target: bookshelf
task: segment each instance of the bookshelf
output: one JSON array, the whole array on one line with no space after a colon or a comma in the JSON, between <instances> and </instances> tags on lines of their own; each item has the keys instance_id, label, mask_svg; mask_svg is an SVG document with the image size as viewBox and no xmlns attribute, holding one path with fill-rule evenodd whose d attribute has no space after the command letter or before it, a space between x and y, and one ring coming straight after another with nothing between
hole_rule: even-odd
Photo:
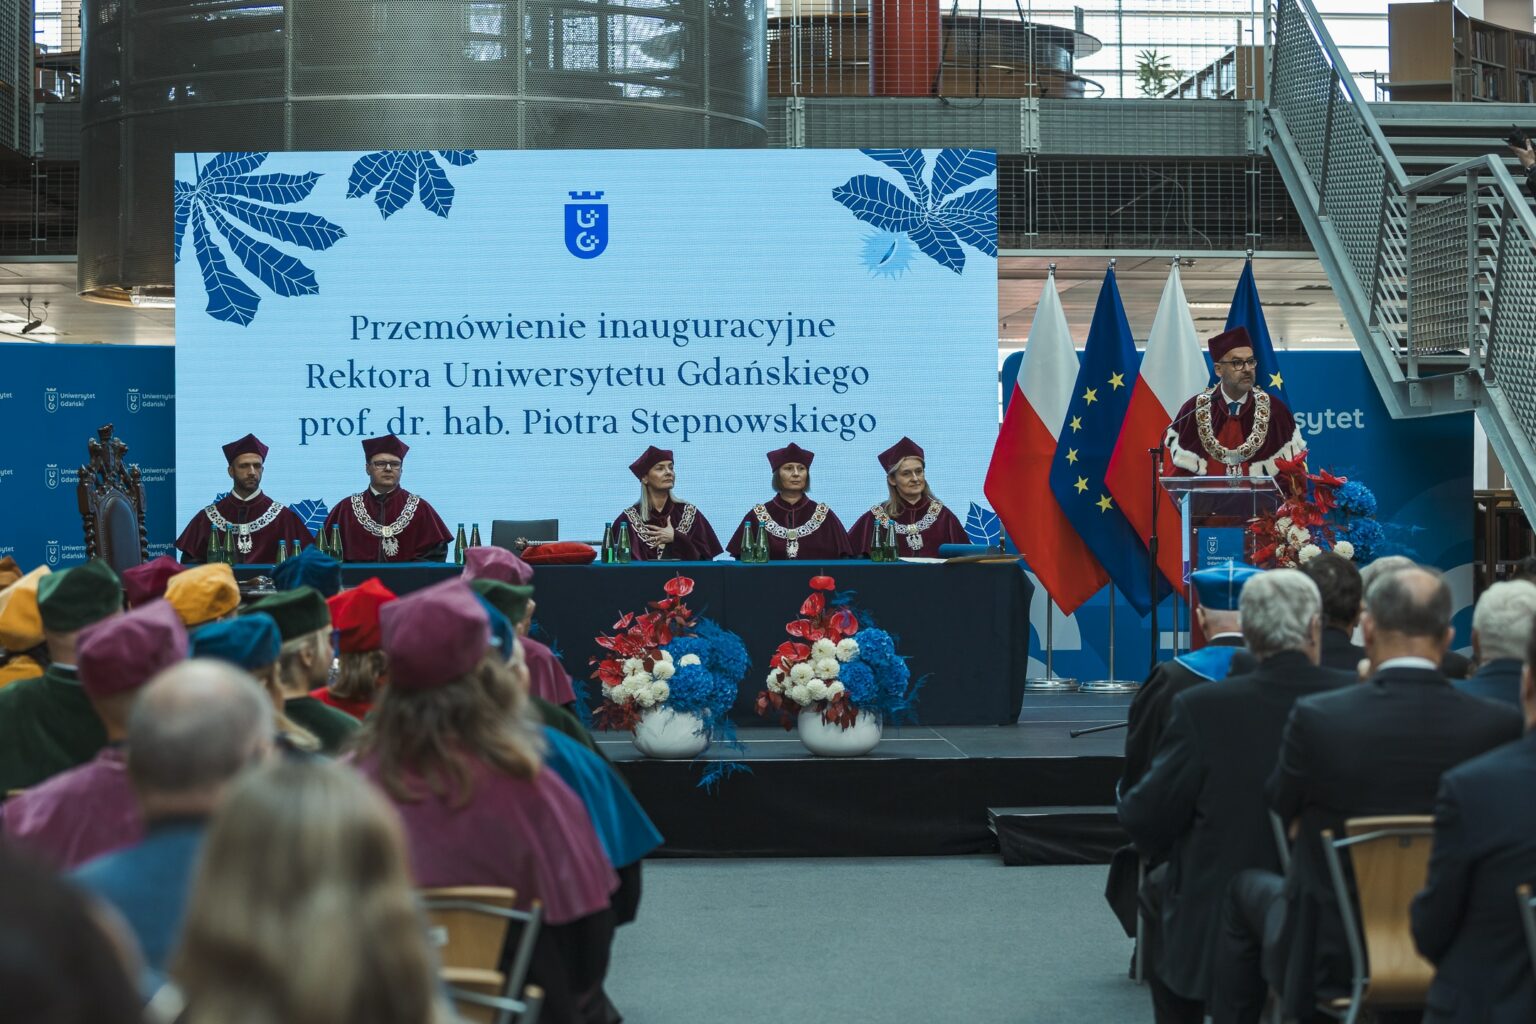
<instances>
[{"instance_id":1,"label":"bookshelf","mask_svg":"<svg viewBox=\"0 0 1536 1024\"><path fill-rule=\"evenodd\" d=\"M1449 0L1423 3L1400 3L1388 5L1390 83L1386 84L1394 101L1449 102L1536 102L1536 33L1526 32L1468 16Z\"/></svg>"}]
</instances>

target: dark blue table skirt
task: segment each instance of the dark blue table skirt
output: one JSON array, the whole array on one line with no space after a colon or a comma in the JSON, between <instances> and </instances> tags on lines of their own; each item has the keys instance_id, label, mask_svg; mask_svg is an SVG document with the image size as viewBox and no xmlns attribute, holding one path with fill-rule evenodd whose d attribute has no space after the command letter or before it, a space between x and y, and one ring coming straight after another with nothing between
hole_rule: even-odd
<instances>
[{"instance_id":1,"label":"dark blue table skirt","mask_svg":"<svg viewBox=\"0 0 1536 1024\"><path fill-rule=\"evenodd\" d=\"M874 563L853 560L825 562L798 561L761 564L654 562L620 565L540 566L536 576L536 633L557 649L574 680L589 680L589 658L598 651L591 640L627 611L642 611L647 601L663 598L663 583L676 574L695 580L689 607L741 636L754 660L733 714L740 726L761 723L750 707L764 685L771 653L787 638L783 625L797 617L812 575L833 575L839 590L854 591L853 605L871 612L878 625L894 634L916 677L926 677L917 712L918 721L931 725L1010 724L1016 720L1028 663L1030 582L1016 563ZM349 587L375 574L396 593L405 593L456 575L458 566L422 563L376 564L346 564L342 576ZM268 566L237 566L241 579L271 572ZM588 681L589 698L596 699L597 683Z\"/></svg>"}]
</instances>

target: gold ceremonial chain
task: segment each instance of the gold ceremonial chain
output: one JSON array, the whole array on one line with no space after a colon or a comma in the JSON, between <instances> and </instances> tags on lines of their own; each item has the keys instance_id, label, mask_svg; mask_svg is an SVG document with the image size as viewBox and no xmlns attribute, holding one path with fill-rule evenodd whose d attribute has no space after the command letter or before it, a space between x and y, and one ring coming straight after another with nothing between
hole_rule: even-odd
<instances>
[{"instance_id":1,"label":"gold ceremonial chain","mask_svg":"<svg viewBox=\"0 0 1536 1024\"><path fill-rule=\"evenodd\" d=\"M217 511L216 506L211 504L204 509L204 513L214 528L218 530L234 529L237 535L237 548L241 554L249 554L253 547L252 535L272 523L286 506L274 500L267 510L255 520L245 524L233 524L228 521Z\"/></svg>"},{"instance_id":2,"label":"gold ceremonial chain","mask_svg":"<svg viewBox=\"0 0 1536 1024\"><path fill-rule=\"evenodd\" d=\"M1256 388L1251 392L1256 403L1254 424L1246 439L1237 449L1229 449L1219 443L1214 434L1211 411L1212 395L1220 385L1214 385L1197 396L1195 410L1198 435L1206 451L1215 459L1228 466L1238 466L1251 460L1262 445L1267 435L1271 415L1270 396L1260 388Z\"/></svg>"},{"instance_id":3,"label":"gold ceremonial chain","mask_svg":"<svg viewBox=\"0 0 1536 1024\"><path fill-rule=\"evenodd\" d=\"M799 540L812 534L822 525L829 511L827 505L818 503L809 521L803 527L787 528L772 520L763 504L754 505L753 512L759 522L769 534L786 542L786 555L792 559L797 557L799 548Z\"/></svg>"},{"instance_id":4,"label":"gold ceremonial chain","mask_svg":"<svg viewBox=\"0 0 1536 1024\"><path fill-rule=\"evenodd\" d=\"M367 513L361 492L352 496L350 500L351 508L359 523L373 536L382 538L382 548L386 557L394 557L399 551L398 535L409 525L420 503L419 495L410 494L399 517L391 525L381 526Z\"/></svg>"},{"instance_id":5,"label":"gold ceremonial chain","mask_svg":"<svg viewBox=\"0 0 1536 1024\"><path fill-rule=\"evenodd\" d=\"M910 549L920 551L923 547L922 533L934 525L943 509L942 503L934 498L923 518L915 524L905 525L891 522L883 504L878 504L870 510L880 527L894 526L897 533L904 536Z\"/></svg>"},{"instance_id":6,"label":"gold ceremonial chain","mask_svg":"<svg viewBox=\"0 0 1536 1024\"><path fill-rule=\"evenodd\" d=\"M647 540L641 530L642 522L635 507L631 506L626 509L625 514L635 530L635 534L655 552L660 555L666 544L660 544ZM690 531L694 523L697 510L691 503L684 503L682 516L674 529L674 533L686 533Z\"/></svg>"}]
</instances>

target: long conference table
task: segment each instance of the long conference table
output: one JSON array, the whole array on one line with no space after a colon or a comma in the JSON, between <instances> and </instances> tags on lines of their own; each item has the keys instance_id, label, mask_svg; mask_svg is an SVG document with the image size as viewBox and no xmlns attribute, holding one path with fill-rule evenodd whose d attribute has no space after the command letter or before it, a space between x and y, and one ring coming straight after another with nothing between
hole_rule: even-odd
<instances>
[{"instance_id":1,"label":"long conference table","mask_svg":"<svg viewBox=\"0 0 1536 1024\"><path fill-rule=\"evenodd\" d=\"M665 581L682 574L695 582L686 604L699 616L710 618L742 638L753 660L732 715L738 725L771 724L755 715L753 701L764 685L771 653L788 637L783 627L797 616L813 575L834 576L838 590L853 591L852 604L897 638L899 653L906 655L914 679L923 678L916 719L925 725L1001 725L1016 722L1028 668L1030 581L1016 562L884 563L850 560L747 564L728 562L663 562L538 566L534 580L536 608L534 634L555 648L573 679L586 682L589 700L598 699L589 658L600 651L592 641L626 612L644 610L646 602L663 598ZM353 586L374 575L399 595L457 576L458 565L430 563L349 563L343 566L344 585ZM271 574L271 566L243 565L234 568L243 583Z\"/></svg>"}]
</instances>

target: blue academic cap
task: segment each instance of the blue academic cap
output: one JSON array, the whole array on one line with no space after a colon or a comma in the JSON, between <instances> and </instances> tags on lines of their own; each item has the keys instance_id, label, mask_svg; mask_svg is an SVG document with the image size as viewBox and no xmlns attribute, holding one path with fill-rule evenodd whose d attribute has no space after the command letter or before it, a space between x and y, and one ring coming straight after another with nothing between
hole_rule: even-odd
<instances>
[{"instance_id":1,"label":"blue academic cap","mask_svg":"<svg viewBox=\"0 0 1536 1024\"><path fill-rule=\"evenodd\" d=\"M480 593L476 592L475 596L485 611L489 619L491 635L491 646L496 648L504 660L511 661L515 636L515 628L509 619Z\"/></svg>"},{"instance_id":2,"label":"blue academic cap","mask_svg":"<svg viewBox=\"0 0 1536 1024\"><path fill-rule=\"evenodd\" d=\"M1238 611L1241 592L1245 584L1264 571L1250 565L1228 562L1227 564L1199 570L1192 573L1190 577L1200 606L1210 611Z\"/></svg>"},{"instance_id":3,"label":"blue academic cap","mask_svg":"<svg viewBox=\"0 0 1536 1024\"><path fill-rule=\"evenodd\" d=\"M214 622L197 629L191 636L191 657L216 659L233 664L248 671L257 671L278 661L282 640L276 620L265 612L251 612L237 618Z\"/></svg>"},{"instance_id":4,"label":"blue academic cap","mask_svg":"<svg viewBox=\"0 0 1536 1024\"><path fill-rule=\"evenodd\" d=\"M278 564L274 569L273 578L278 590L292 590L302 586L310 586L317 590L325 597L335 596L340 590L342 581L340 562L323 552L315 545L306 546L299 554Z\"/></svg>"}]
</instances>

